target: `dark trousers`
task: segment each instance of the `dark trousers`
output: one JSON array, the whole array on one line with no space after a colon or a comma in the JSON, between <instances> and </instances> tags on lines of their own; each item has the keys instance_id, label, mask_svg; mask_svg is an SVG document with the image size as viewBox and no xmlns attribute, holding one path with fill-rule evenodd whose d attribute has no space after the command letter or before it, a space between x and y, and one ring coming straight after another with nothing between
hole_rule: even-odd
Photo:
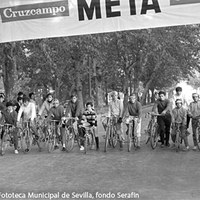
<instances>
[{"instance_id":1,"label":"dark trousers","mask_svg":"<svg viewBox=\"0 0 200 200\"><path fill-rule=\"evenodd\" d=\"M166 146L169 142L170 131L171 121L171 117L158 117L157 120L157 122L159 126L160 135L161 143L164 144L164 139L165 141Z\"/></svg>"}]
</instances>

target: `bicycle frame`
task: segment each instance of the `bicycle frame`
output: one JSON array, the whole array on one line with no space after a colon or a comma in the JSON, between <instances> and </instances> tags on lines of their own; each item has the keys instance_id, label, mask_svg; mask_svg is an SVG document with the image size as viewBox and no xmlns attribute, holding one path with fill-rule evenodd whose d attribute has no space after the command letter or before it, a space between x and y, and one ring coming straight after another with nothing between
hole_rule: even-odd
<instances>
[{"instance_id":1,"label":"bicycle frame","mask_svg":"<svg viewBox=\"0 0 200 200\"><path fill-rule=\"evenodd\" d=\"M134 116L129 116L128 120L129 118L128 128L129 126L128 133L127 141L128 145L128 152L132 151L131 150L132 143L133 143L135 148L137 145L137 136L135 135L137 128L138 124L137 119L138 121L138 117ZM133 126L134 124L134 128L133 130Z\"/></svg>"},{"instance_id":2,"label":"bicycle frame","mask_svg":"<svg viewBox=\"0 0 200 200\"><path fill-rule=\"evenodd\" d=\"M107 124L106 131L105 142L104 151L107 152L107 148L108 144L114 148L116 147L118 139L120 139L117 137L119 137L116 130L117 118L113 116L113 117L108 118L108 122Z\"/></svg>"},{"instance_id":3,"label":"bicycle frame","mask_svg":"<svg viewBox=\"0 0 200 200\"><path fill-rule=\"evenodd\" d=\"M175 141L176 152L178 152L180 148L180 144L181 142L180 141L181 137L180 139L181 130L180 129L182 124L180 123L175 123L176 138Z\"/></svg>"},{"instance_id":4,"label":"bicycle frame","mask_svg":"<svg viewBox=\"0 0 200 200\"><path fill-rule=\"evenodd\" d=\"M21 146L24 153L26 149L31 150L32 142L33 142L33 138L30 128L30 121L23 121L22 125L21 138Z\"/></svg>"},{"instance_id":5,"label":"bicycle frame","mask_svg":"<svg viewBox=\"0 0 200 200\"><path fill-rule=\"evenodd\" d=\"M48 130L47 128L48 132L47 130L48 136L47 134L48 140L47 139L48 152L51 153L53 151L56 144L57 135L56 132L56 128L60 129L59 128L59 127L60 126L56 127L56 123L60 122L57 120L50 120L48 123Z\"/></svg>"},{"instance_id":6,"label":"bicycle frame","mask_svg":"<svg viewBox=\"0 0 200 200\"><path fill-rule=\"evenodd\" d=\"M157 145L158 141L158 135L159 137L158 129L157 116L162 116L158 114L147 113L147 115L150 115L151 117L150 121L148 125L147 131L148 135L148 139L146 143L147 144L150 140L150 142L152 149L155 149Z\"/></svg>"}]
</instances>

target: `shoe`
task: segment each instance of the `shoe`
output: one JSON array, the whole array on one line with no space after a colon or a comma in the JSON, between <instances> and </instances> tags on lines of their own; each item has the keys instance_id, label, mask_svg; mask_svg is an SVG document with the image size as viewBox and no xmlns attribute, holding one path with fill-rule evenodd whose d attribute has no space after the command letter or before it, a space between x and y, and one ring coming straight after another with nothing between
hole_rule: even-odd
<instances>
[{"instance_id":1,"label":"shoe","mask_svg":"<svg viewBox=\"0 0 200 200\"><path fill-rule=\"evenodd\" d=\"M14 150L14 153L17 154L19 153L18 150Z\"/></svg>"},{"instance_id":2,"label":"shoe","mask_svg":"<svg viewBox=\"0 0 200 200\"><path fill-rule=\"evenodd\" d=\"M161 144L160 147L163 148L164 148L164 144Z\"/></svg>"},{"instance_id":3,"label":"shoe","mask_svg":"<svg viewBox=\"0 0 200 200\"><path fill-rule=\"evenodd\" d=\"M28 147L26 150L25 148L25 152L29 152L29 151Z\"/></svg>"},{"instance_id":4,"label":"shoe","mask_svg":"<svg viewBox=\"0 0 200 200\"><path fill-rule=\"evenodd\" d=\"M170 144L168 143L164 146L169 147L170 147Z\"/></svg>"},{"instance_id":5,"label":"shoe","mask_svg":"<svg viewBox=\"0 0 200 200\"><path fill-rule=\"evenodd\" d=\"M193 150L197 150L198 149L196 145L195 147L194 145Z\"/></svg>"},{"instance_id":6,"label":"shoe","mask_svg":"<svg viewBox=\"0 0 200 200\"><path fill-rule=\"evenodd\" d=\"M82 145L80 148L80 151L84 151L84 147Z\"/></svg>"},{"instance_id":7,"label":"shoe","mask_svg":"<svg viewBox=\"0 0 200 200\"><path fill-rule=\"evenodd\" d=\"M56 144L54 147L54 150L60 149L59 148Z\"/></svg>"},{"instance_id":8,"label":"shoe","mask_svg":"<svg viewBox=\"0 0 200 200\"><path fill-rule=\"evenodd\" d=\"M66 151L66 147L64 147L63 146L62 151Z\"/></svg>"},{"instance_id":9,"label":"shoe","mask_svg":"<svg viewBox=\"0 0 200 200\"><path fill-rule=\"evenodd\" d=\"M185 151L189 151L189 146L186 147L181 150Z\"/></svg>"}]
</instances>

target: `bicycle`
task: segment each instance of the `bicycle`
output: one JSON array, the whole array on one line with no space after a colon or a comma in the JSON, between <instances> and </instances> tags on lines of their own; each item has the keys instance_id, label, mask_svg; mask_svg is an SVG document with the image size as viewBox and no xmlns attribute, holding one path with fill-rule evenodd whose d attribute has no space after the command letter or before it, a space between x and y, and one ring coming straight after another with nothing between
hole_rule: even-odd
<instances>
[{"instance_id":1,"label":"bicycle","mask_svg":"<svg viewBox=\"0 0 200 200\"><path fill-rule=\"evenodd\" d=\"M197 137L197 146L200 151L200 144L199 146L200 140L200 117L198 117L197 120L198 120L197 125L196 131Z\"/></svg>"},{"instance_id":2,"label":"bicycle","mask_svg":"<svg viewBox=\"0 0 200 200\"><path fill-rule=\"evenodd\" d=\"M84 144L84 153L86 154L89 148L90 150L92 146L93 143L94 145L94 134L93 130L94 132L93 128L95 128L88 123L89 122L84 122L82 126L84 129L85 127L85 132L84 136L80 136L79 134L78 138L79 136L79 140L83 140Z\"/></svg>"},{"instance_id":3,"label":"bicycle","mask_svg":"<svg viewBox=\"0 0 200 200\"><path fill-rule=\"evenodd\" d=\"M148 113L147 112L145 117L146 117L150 115L151 115L151 118L149 122L148 127L146 131L148 135L148 138L146 144L150 141L150 142L152 149L155 149L157 145L159 138L159 132L158 130L159 126L157 122L157 117L159 116L163 116L162 114Z\"/></svg>"},{"instance_id":4,"label":"bicycle","mask_svg":"<svg viewBox=\"0 0 200 200\"><path fill-rule=\"evenodd\" d=\"M73 124L73 120L75 120L75 118L70 117L66 117L61 120L63 120L62 124L65 124L65 129L66 139L65 144L67 153L68 152L72 151L72 150L74 146L75 138L75 132Z\"/></svg>"},{"instance_id":5,"label":"bicycle","mask_svg":"<svg viewBox=\"0 0 200 200\"><path fill-rule=\"evenodd\" d=\"M175 123L176 136L175 140L175 144L176 152L178 152L180 148L181 142L182 144L181 137L181 132L180 128L182 124L183 123Z\"/></svg>"},{"instance_id":6,"label":"bicycle","mask_svg":"<svg viewBox=\"0 0 200 200\"><path fill-rule=\"evenodd\" d=\"M117 133L116 127L117 121L117 117L113 117L115 116L107 118L108 119L107 123L106 132L105 139L104 152L107 152L108 144L114 148L115 148L119 139L119 135Z\"/></svg>"},{"instance_id":7,"label":"bicycle","mask_svg":"<svg viewBox=\"0 0 200 200\"><path fill-rule=\"evenodd\" d=\"M32 131L30 125L30 121L23 121L22 125L22 129L20 126L19 130L20 134L21 147L23 152L26 153L30 151L32 146L33 140L33 136Z\"/></svg>"},{"instance_id":8,"label":"bicycle","mask_svg":"<svg viewBox=\"0 0 200 200\"><path fill-rule=\"evenodd\" d=\"M49 153L53 152L57 142L58 137L57 136L58 133L59 137L60 136L59 132L60 133L59 129L60 127L59 121L60 122L59 120L51 120L48 122L47 135L46 145ZM56 131L57 133L56 135Z\"/></svg>"},{"instance_id":9,"label":"bicycle","mask_svg":"<svg viewBox=\"0 0 200 200\"><path fill-rule=\"evenodd\" d=\"M134 116L129 116L128 119L129 120L128 127L127 143L128 151L129 152L131 151L132 143L136 149L138 143L138 139L136 135L136 132L138 123L137 119L138 121L138 117Z\"/></svg>"},{"instance_id":10,"label":"bicycle","mask_svg":"<svg viewBox=\"0 0 200 200\"><path fill-rule=\"evenodd\" d=\"M13 138L11 134L11 130L12 132L15 127L13 125L9 124L3 124L5 125L0 125L1 126L0 130L1 128L1 132L3 135L1 141L1 153L2 157L4 155L6 150L10 143L10 146L14 145L13 144ZM3 131L5 132L2 132Z\"/></svg>"}]
</instances>

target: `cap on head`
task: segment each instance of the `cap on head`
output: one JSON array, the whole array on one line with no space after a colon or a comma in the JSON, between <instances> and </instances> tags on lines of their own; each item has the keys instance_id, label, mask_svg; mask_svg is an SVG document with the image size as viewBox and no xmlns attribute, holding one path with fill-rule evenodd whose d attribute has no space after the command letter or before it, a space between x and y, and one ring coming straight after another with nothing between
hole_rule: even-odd
<instances>
[{"instance_id":1,"label":"cap on head","mask_svg":"<svg viewBox=\"0 0 200 200\"><path fill-rule=\"evenodd\" d=\"M182 99L176 99L175 104L181 103L182 105L182 102L183 104Z\"/></svg>"},{"instance_id":2,"label":"cap on head","mask_svg":"<svg viewBox=\"0 0 200 200\"><path fill-rule=\"evenodd\" d=\"M199 94L197 93L192 93L192 97L199 97Z\"/></svg>"}]
</instances>

